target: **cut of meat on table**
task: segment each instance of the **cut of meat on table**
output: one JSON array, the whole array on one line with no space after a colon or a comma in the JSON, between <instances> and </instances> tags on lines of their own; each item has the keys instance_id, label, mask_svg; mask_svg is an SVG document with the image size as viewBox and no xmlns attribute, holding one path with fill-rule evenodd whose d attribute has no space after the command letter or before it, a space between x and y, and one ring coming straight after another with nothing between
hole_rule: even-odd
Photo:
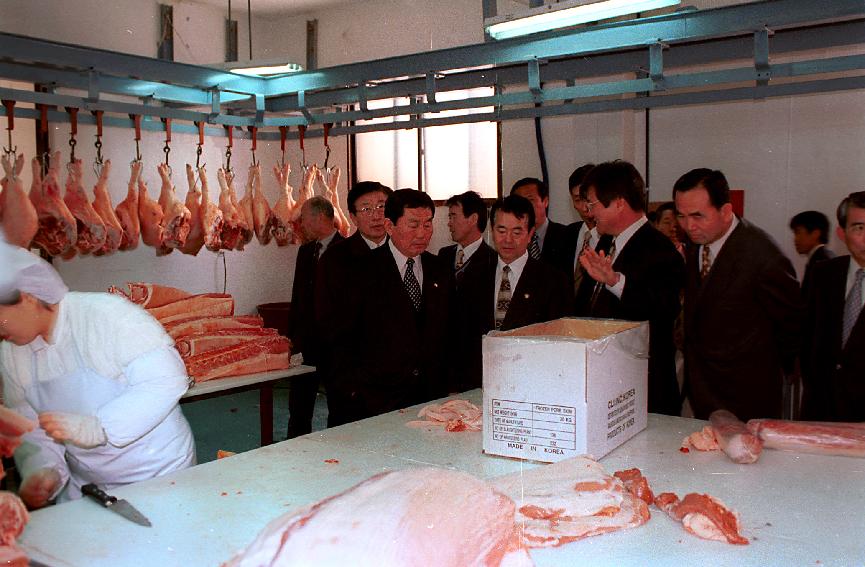
<instances>
[{"instance_id":1,"label":"cut of meat on table","mask_svg":"<svg viewBox=\"0 0 865 567\"><path fill-rule=\"evenodd\" d=\"M145 308L152 308L161 307L180 300L192 297L192 294L181 289L158 284L139 282L127 282L128 292L113 286L109 288L108 292L122 295L131 301Z\"/></svg>"},{"instance_id":2,"label":"cut of meat on table","mask_svg":"<svg viewBox=\"0 0 865 567\"><path fill-rule=\"evenodd\" d=\"M175 348L184 360L196 355L214 350L257 340L266 337L278 336L277 329L256 327L254 328L212 331L204 333L184 336L175 340Z\"/></svg>"},{"instance_id":3,"label":"cut of meat on table","mask_svg":"<svg viewBox=\"0 0 865 567\"><path fill-rule=\"evenodd\" d=\"M94 209L104 223L106 230L106 238L102 247L94 252L95 255L111 254L119 249L122 241L123 233L123 228L116 214L107 188L108 178L111 168L111 160L106 160L102 166L100 176L94 188L94 200L93 205Z\"/></svg>"},{"instance_id":4,"label":"cut of meat on table","mask_svg":"<svg viewBox=\"0 0 865 567\"><path fill-rule=\"evenodd\" d=\"M655 505L674 519L681 522L686 531L704 539L726 542L739 545L748 544L748 539L742 536L738 515L733 511L729 509L719 500L709 495L692 493L687 495L681 501L674 493L661 493L655 500Z\"/></svg>"},{"instance_id":5,"label":"cut of meat on table","mask_svg":"<svg viewBox=\"0 0 865 567\"><path fill-rule=\"evenodd\" d=\"M236 249L240 244L243 228L241 225L242 219L234 204L236 200L232 198L234 177L233 172L227 172L221 168L217 171L217 176L220 188L219 201L219 207L223 215L223 221L221 233L222 249L232 250Z\"/></svg>"},{"instance_id":6,"label":"cut of meat on table","mask_svg":"<svg viewBox=\"0 0 865 567\"><path fill-rule=\"evenodd\" d=\"M93 207L89 200L82 183L83 176L81 159L77 159L67 165L68 173L65 189L64 201L77 222L77 241L75 247L79 254L85 255L97 251L104 245L107 235L105 224ZM64 258L71 258L73 254L68 251Z\"/></svg>"},{"instance_id":7,"label":"cut of meat on table","mask_svg":"<svg viewBox=\"0 0 865 567\"><path fill-rule=\"evenodd\" d=\"M145 244L154 248L159 249L163 246L163 225L164 213L162 208L157 201L151 199L148 194L147 186L142 176L138 177L138 210L141 232L141 239Z\"/></svg>"},{"instance_id":8,"label":"cut of meat on table","mask_svg":"<svg viewBox=\"0 0 865 567\"><path fill-rule=\"evenodd\" d=\"M21 549L16 546L0 546L0 565L7 567L28 567L30 563L27 557Z\"/></svg>"},{"instance_id":9,"label":"cut of meat on table","mask_svg":"<svg viewBox=\"0 0 865 567\"><path fill-rule=\"evenodd\" d=\"M289 183L290 165L286 163L281 166L274 166L273 171L278 183L280 195L272 210L273 216L273 225L272 234L278 246L285 246L294 243L294 232L292 222L294 219L294 213L297 208L293 196L293 188Z\"/></svg>"},{"instance_id":10,"label":"cut of meat on table","mask_svg":"<svg viewBox=\"0 0 865 567\"><path fill-rule=\"evenodd\" d=\"M202 221L204 229L204 244L207 249L214 252L219 251L222 247L222 229L224 221L224 216L222 211L215 203L210 200L210 192L206 174L205 167L201 166L198 170L202 191L201 201L202 207Z\"/></svg>"},{"instance_id":11,"label":"cut of meat on table","mask_svg":"<svg viewBox=\"0 0 865 567\"><path fill-rule=\"evenodd\" d=\"M762 451L763 443L757 436L748 431L747 426L732 413L726 410L716 410L710 414L709 419L719 446L732 461L741 464L756 463Z\"/></svg>"},{"instance_id":12,"label":"cut of meat on table","mask_svg":"<svg viewBox=\"0 0 865 567\"><path fill-rule=\"evenodd\" d=\"M24 159L23 154L18 156L13 163L12 157L16 154L5 154L0 160L5 173L4 177L0 183L0 225L3 229L7 242L24 248L28 247L39 229L38 213L24 188L21 176L24 166Z\"/></svg>"},{"instance_id":13,"label":"cut of meat on table","mask_svg":"<svg viewBox=\"0 0 865 567\"><path fill-rule=\"evenodd\" d=\"M681 450L686 453L692 448L701 451L715 451L720 449L713 430L711 426L705 426L699 431L695 432L684 438L681 444Z\"/></svg>"},{"instance_id":14,"label":"cut of meat on table","mask_svg":"<svg viewBox=\"0 0 865 567\"><path fill-rule=\"evenodd\" d=\"M135 249L138 245L140 237L140 223L138 209L138 195L137 186L142 167L142 162L137 160L132 162L130 177L128 184L128 191L126 199L117 205L115 212L123 230L123 233L119 249L123 251Z\"/></svg>"},{"instance_id":15,"label":"cut of meat on table","mask_svg":"<svg viewBox=\"0 0 865 567\"><path fill-rule=\"evenodd\" d=\"M187 358L185 362L188 374L197 382L205 381L218 378L287 369L290 365L290 342L284 337L276 335L217 349Z\"/></svg>"},{"instance_id":16,"label":"cut of meat on table","mask_svg":"<svg viewBox=\"0 0 865 567\"><path fill-rule=\"evenodd\" d=\"M168 253L172 249L180 248L184 246L191 228L191 211L177 198L175 188L170 177L171 173L170 167L164 163L160 163L157 169L162 181L159 202L163 212L163 248L159 249L157 254Z\"/></svg>"},{"instance_id":17,"label":"cut of meat on table","mask_svg":"<svg viewBox=\"0 0 865 567\"><path fill-rule=\"evenodd\" d=\"M51 256L61 256L70 250L77 241L77 223L62 198L59 177L59 171L61 159L61 154L58 150L51 155L49 167L46 175L43 180L41 164L37 158L32 159L32 182L29 197L37 212L38 218L38 230L32 242Z\"/></svg>"},{"instance_id":18,"label":"cut of meat on table","mask_svg":"<svg viewBox=\"0 0 865 567\"><path fill-rule=\"evenodd\" d=\"M9 492L0 492L0 545L5 546L12 546L17 538L23 531L29 517L25 506L17 496Z\"/></svg>"},{"instance_id":19,"label":"cut of meat on table","mask_svg":"<svg viewBox=\"0 0 865 567\"><path fill-rule=\"evenodd\" d=\"M419 410L418 417L426 419L407 422L407 426L414 427L443 426L446 431L455 432L468 430L473 431L482 431L482 412L477 406L466 400L456 399L439 404L431 404Z\"/></svg>"},{"instance_id":20,"label":"cut of meat on table","mask_svg":"<svg viewBox=\"0 0 865 567\"><path fill-rule=\"evenodd\" d=\"M648 505L654 504L655 498L647 479L643 476L640 470L636 468L629 469L615 472L613 476L622 481L625 487L630 493L643 501Z\"/></svg>"},{"instance_id":21,"label":"cut of meat on table","mask_svg":"<svg viewBox=\"0 0 865 567\"><path fill-rule=\"evenodd\" d=\"M487 484L465 473L435 468L421 468L381 473L370 478L341 493L277 518L269 523L250 546L227 563L225 567L247 567L269 565L284 567L315 565L365 567L392 567L415 566L462 567L531 566L532 562L525 549L520 546L514 534L514 502Z\"/></svg>"},{"instance_id":22,"label":"cut of meat on table","mask_svg":"<svg viewBox=\"0 0 865 567\"><path fill-rule=\"evenodd\" d=\"M769 419L751 419L747 424L748 430L759 437L767 448L823 455L838 456L865 457L865 423L821 422L792 421Z\"/></svg>"},{"instance_id":23,"label":"cut of meat on table","mask_svg":"<svg viewBox=\"0 0 865 567\"><path fill-rule=\"evenodd\" d=\"M186 164L186 169L188 185L188 190L185 201L185 206L190 212L190 229L185 243L180 249L184 254L197 255L200 250L204 245L205 237L205 231L203 215L203 205L201 199L202 192L198 187L193 167L189 164Z\"/></svg>"},{"instance_id":24,"label":"cut of meat on table","mask_svg":"<svg viewBox=\"0 0 865 567\"><path fill-rule=\"evenodd\" d=\"M174 321L163 325L169 335L176 340L182 337L193 335L206 333L223 330L242 329L250 329L261 328L263 324L263 319L258 316L235 316L231 317L193 317Z\"/></svg>"},{"instance_id":25,"label":"cut of meat on table","mask_svg":"<svg viewBox=\"0 0 865 567\"><path fill-rule=\"evenodd\" d=\"M491 483L494 488L509 496L517 506L516 522L523 542L527 547L554 547L591 536L641 525L648 521L650 514L646 503L629 492L620 480L610 475L595 461L586 457L575 457L557 463L545 465L493 479Z\"/></svg>"},{"instance_id":26,"label":"cut of meat on table","mask_svg":"<svg viewBox=\"0 0 865 567\"><path fill-rule=\"evenodd\" d=\"M234 308L234 301L231 295L213 293L195 295L158 307L146 309L163 325L171 322L196 317L232 316Z\"/></svg>"}]
</instances>

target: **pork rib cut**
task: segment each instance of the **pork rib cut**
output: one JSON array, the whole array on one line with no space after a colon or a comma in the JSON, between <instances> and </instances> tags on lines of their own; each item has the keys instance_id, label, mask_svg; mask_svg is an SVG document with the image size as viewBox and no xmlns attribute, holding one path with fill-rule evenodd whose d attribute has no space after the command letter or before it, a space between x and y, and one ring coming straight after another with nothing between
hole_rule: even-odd
<instances>
[{"instance_id":1,"label":"pork rib cut","mask_svg":"<svg viewBox=\"0 0 865 567\"><path fill-rule=\"evenodd\" d=\"M440 567L461 567L530 566L533 562L514 539L514 505L512 501L483 482L465 473L435 468L421 468L380 473L341 493L275 519L269 523L249 547L225 565L224 567L334 565L350 564L359 567L435 566Z\"/></svg>"},{"instance_id":2,"label":"pork rib cut","mask_svg":"<svg viewBox=\"0 0 865 567\"><path fill-rule=\"evenodd\" d=\"M157 319L163 325L175 321L192 317L231 316L234 310L234 301L231 295L225 294L212 293L194 295L157 307L147 309L147 311Z\"/></svg>"},{"instance_id":3,"label":"pork rib cut","mask_svg":"<svg viewBox=\"0 0 865 567\"><path fill-rule=\"evenodd\" d=\"M152 283L136 282L127 282L128 292L114 286L110 287L108 291L115 294L122 295L134 303L146 308L150 308L161 307L179 300L188 298L194 295L181 289Z\"/></svg>"},{"instance_id":4,"label":"pork rib cut","mask_svg":"<svg viewBox=\"0 0 865 567\"><path fill-rule=\"evenodd\" d=\"M183 337L193 335L223 330L262 328L263 320L260 316L234 316L232 317L194 317L176 320L169 323L164 324L164 328L173 339L177 340Z\"/></svg>"},{"instance_id":5,"label":"pork rib cut","mask_svg":"<svg viewBox=\"0 0 865 567\"><path fill-rule=\"evenodd\" d=\"M140 237L141 228L138 209L138 195L137 186L142 167L142 161L134 160L131 165L131 169L130 178L128 184L128 191L126 199L117 205L115 212L123 230L123 233L119 249L123 251L135 249L138 245Z\"/></svg>"},{"instance_id":6,"label":"pork rib cut","mask_svg":"<svg viewBox=\"0 0 865 567\"><path fill-rule=\"evenodd\" d=\"M32 172L33 178L29 196L38 214L38 230L32 241L51 256L61 256L69 251L77 241L77 222L63 200L60 187L59 173L61 154L58 150L51 155L47 173L43 180L42 173L42 168L37 158L32 159Z\"/></svg>"},{"instance_id":7,"label":"pork rib cut","mask_svg":"<svg viewBox=\"0 0 865 567\"><path fill-rule=\"evenodd\" d=\"M214 350L190 357L186 361L187 372L198 382L225 377L279 370L288 368L290 364L290 342L284 337L277 335Z\"/></svg>"},{"instance_id":8,"label":"pork rib cut","mask_svg":"<svg viewBox=\"0 0 865 567\"><path fill-rule=\"evenodd\" d=\"M5 175L1 183L2 189L0 193L0 225L3 229L7 242L27 249L38 231L39 224L37 211L24 188L22 179L20 175L23 170L24 164L23 154L19 154L13 163L11 156L15 154L7 154L0 158Z\"/></svg>"},{"instance_id":9,"label":"pork rib cut","mask_svg":"<svg viewBox=\"0 0 865 567\"><path fill-rule=\"evenodd\" d=\"M188 335L177 339L174 346L183 359L187 359L193 356L218 349L233 346L267 337L278 336L277 330L272 328L253 327L249 328L212 331L199 334Z\"/></svg>"},{"instance_id":10,"label":"pork rib cut","mask_svg":"<svg viewBox=\"0 0 865 567\"><path fill-rule=\"evenodd\" d=\"M106 237L105 242L101 248L93 253L99 255L110 254L118 250L121 244L123 235L123 228L115 212L107 187L108 178L111 168L111 160L106 160L103 164L98 181L94 189L94 199L93 206L95 210L104 223L106 230Z\"/></svg>"}]
</instances>

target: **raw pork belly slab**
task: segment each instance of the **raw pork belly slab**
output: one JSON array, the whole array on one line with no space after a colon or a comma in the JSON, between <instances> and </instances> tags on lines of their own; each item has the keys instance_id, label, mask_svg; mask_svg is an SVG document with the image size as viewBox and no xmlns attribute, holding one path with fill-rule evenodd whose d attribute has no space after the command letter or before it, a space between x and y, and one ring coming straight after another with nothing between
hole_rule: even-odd
<instances>
[{"instance_id":1,"label":"raw pork belly slab","mask_svg":"<svg viewBox=\"0 0 865 567\"><path fill-rule=\"evenodd\" d=\"M257 373L288 368L290 364L290 342L285 338L277 335L214 350L193 356L185 360L187 371L196 382L200 382L217 378Z\"/></svg>"},{"instance_id":2,"label":"raw pork belly slab","mask_svg":"<svg viewBox=\"0 0 865 567\"><path fill-rule=\"evenodd\" d=\"M193 294L177 288L152 283L138 282L127 282L128 292L113 286L109 288L109 292L119 294L124 296L131 301L145 308L155 308L164 306L182 299L193 297Z\"/></svg>"},{"instance_id":3,"label":"raw pork belly slab","mask_svg":"<svg viewBox=\"0 0 865 567\"><path fill-rule=\"evenodd\" d=\"M533 565L525 550L520 547L514 534L514 504L510 499L483 482L465 473L433 468L423 468L381 473L366 480L342 493L273 520L247 549L227 563L225 567L243 567L277 565L281 567L302 566L402 567L409 566L461 567L528 566Z\"/></svg>"},{"instance_id":4,"label":"raw pork belly slab","mask_svg":"<svg viewBox=\"0 0 865 567\"><path fill-rule=\"evenodd\" d=\"M231 317L194 317L172 321L171 323L164 324L164 327L171 337L176 340L182 337L193 335L204 334L220 330L247 329L262 328L263 320L260 316L235 316Z\"/></svg>"},{"instance_id":5,"label":"raw pork belly slab","mask_svg":"<svg viewBox=\"0 0 865 567\"><path fill-rule=\"evenodd\" d=\"M655 500L656 506L681 523L685 530L701 538L740 545L749 544L748 539L741 536L741 529L738 516L735 511L728 509L723 502L707 494L690 493L681 500L673 493L661 493Z\"/></svg>"},{"instance_id":6,"label":"raw pork belly slab","mask_svg":"<svg viewBox=\"0 0 865 567\"><path fill-rule=\"evenodd\" d=\"M510 474L491 481L492 486L512 498L517 506L516 522L523 542L527 547L554 547L587 537L621 529L640 526L651 517L646 503L629 492L620 480L611 476L595 461L586 457L576 457L571 459Z\"/></svg>"},{"instance_id":7,"label":"raw pork belly slab","mask_svg":"<svg viewBox=\"0 0 865 567\"><path fill-rule=\"evenodd\" d=\"M161 324L165 325L174 321L196 317L229 316L233 315L234 309L234 301L231 295L225 294L210 293L196 295L181 299L162 306L147 309Z\"/></svg>"},{"instance_id":8,"label":"raw pork belly slab","mask_svg":"<svg viewBox=\"0 0 865 567\"><path fill-rule=\"evenodd\" d=\"M176 340L175 347L183 359L187 359L193 356L214 350L257 340L265 337L278 336L277 329L256 327L247 329L236 329L215 331L182 337Z\"/></svg>"},{"instance_id":9,"label":"raw pork belly slab","mask_svg":"<svg viewBox=\"0 0 865 567\"><path fill-rule=\"evenodd\" d=\"M768 448L823 455L865 457L865 423L823 422L810 422L767 419L751 419L747 425L748 430L762 440L764 446Z\"/></svg>"}]
</instances>

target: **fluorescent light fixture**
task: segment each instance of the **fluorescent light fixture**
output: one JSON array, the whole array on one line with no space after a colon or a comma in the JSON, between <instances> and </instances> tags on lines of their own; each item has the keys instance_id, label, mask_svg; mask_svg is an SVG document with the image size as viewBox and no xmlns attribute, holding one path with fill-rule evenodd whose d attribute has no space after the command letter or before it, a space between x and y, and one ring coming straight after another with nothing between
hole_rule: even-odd
<instances>
[{"instance_id":1,"label":"fluorescent light fixture","mask_svg":"<svg viewBox=\"0 0 865 567\"><path fill-rule=\"evenodd\" d=\"M236 62L222 63L211 66L237 74L248 76L255 76L262 77L294 73L303 71L303 67L296 63L288 63L283 60L278 61L256 61Z\"/></svg>"},{"instance_id":2,"label":"fluorescent light fixture","mask_svg":"<svg viewBox=\"0 0 865 567\"><path fill-rule=\"evenodd\" d=\"M654 10L680 4L680 0L605 0L599 1L577 0L568 2L562 2L533 9L523 15L513 15L485 20L486 31L494 39L504 39L568 27L584 23L598 21L618 17L623 15Z\"/></svg>"}]
</instances>

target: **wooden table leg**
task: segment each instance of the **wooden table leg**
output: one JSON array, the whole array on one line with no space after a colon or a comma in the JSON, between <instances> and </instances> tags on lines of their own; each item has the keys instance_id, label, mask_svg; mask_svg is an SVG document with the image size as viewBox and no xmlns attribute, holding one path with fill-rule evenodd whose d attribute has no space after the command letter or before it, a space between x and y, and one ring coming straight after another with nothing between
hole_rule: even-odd
<instances>
[{"instance_id":1,"label":"wooden table leg","mask_svg":"<svg viewBox=\"0 0 865 567\"><path fill-rule=\"evenodd\" d=\"M260 426L261 430L260 435L262 447L273 443L273 388L272 383L268 382L262 384L260 388Z\"/></svg>"}]
</instances>

